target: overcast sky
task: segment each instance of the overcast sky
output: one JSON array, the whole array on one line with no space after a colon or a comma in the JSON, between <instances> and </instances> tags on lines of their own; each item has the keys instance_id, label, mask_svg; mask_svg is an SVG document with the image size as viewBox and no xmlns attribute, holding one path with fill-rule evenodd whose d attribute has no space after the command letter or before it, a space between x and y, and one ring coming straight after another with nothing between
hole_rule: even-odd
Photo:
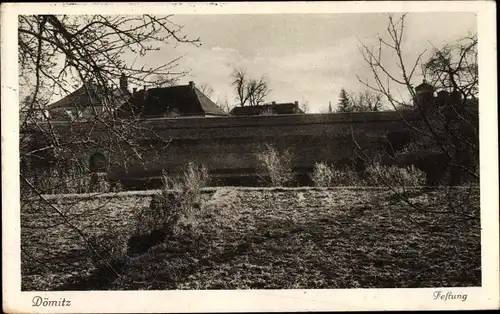
<instances>
[{"instance_id":1,"label":"overcast sky","mask_svg":"<svg viewBox=\"0 0 500 314\"><path fill-rule=\"evenodd\" d=\"M312 112L327 110L329 100L336 105L341 87L354 91L363 89L355 76L369 77L370 73L364 66L361 54L358 49L359 41L372 45L377 34L385 35L388 20L386 14L374 13L351 14L266 14L244 15L175 15L171 20L184 26L183 31L187 36L201 39L201 47L183 44L174 48L168 47L148 56L144 61L151 66L167 61L175 56L186 54L179 64L179 69L187 69L191 71L190 75L182 79L182 85L192 79L196 84L209 83L214 89L213 101L222 100L227 96L230 103L235 103L235 95L230 86L230 75L234 68L246 67L251 76L267 75L272 91L267 101L307 101ZM469 33L477 31L475 13L412 13L407 15L404 47L405 57L412 62L421 50L453 42ZM388 55L387 62L393 64ZM422 78L418 78L417 85Z\"/></svg>"},{"instance_id":2,"label":"overcast sky","mask_svg":"<svg viewBox=\"0 0 500 314\"><path fill-rule=\"evenodd\" d=\"M231 105L236 103L235 95L230 84L231 80L230 75L235 68L246 68L251 77L267 76L272 90L265 101L289 102L296 101L308 103L311 112L327 111L329 101L336 106L340 89L344 88L350 91L360 91L364 89L355 76L369 79L370 73L365 66L358 48L360 41L368 45L377 44L376 35L386 36L388 19L386 14L376 13L335 14L275 14L175 15L171 18L173 22L184 26L182 33L191 38L200 38L202 46L197 47L190 44L167 45L159 51L151 53L142 59L136 61L136 65L144 64L150 67L154 67L180 56L185 55L179 62L178 70L190 70L190 75L182 78L179 84L186 84L191 80L198 84L209 83L215 91L211 98L215 101L223 101L226 97ZM439 47L447 43L452 43L472 32L477 32L476 15L472 13L452 12L448 13L436 12L408 14L405 25L404 58L410 62L414 61L417 55L425 49L432 49L432 45ZM390 55L385 55L384 59L393 71L399 71ZM416 77L413 84L418 85L423 78ZM128 55L126 59L131 62L136 56Z\"/></svg>"}]
</instances>

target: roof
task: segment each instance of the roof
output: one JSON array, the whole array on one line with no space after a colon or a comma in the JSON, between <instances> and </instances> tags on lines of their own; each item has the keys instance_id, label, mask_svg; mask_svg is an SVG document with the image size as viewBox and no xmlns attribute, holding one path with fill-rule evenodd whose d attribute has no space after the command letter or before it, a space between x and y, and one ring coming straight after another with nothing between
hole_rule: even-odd
<instances>
[{"instance_id":1,"label":"roof","mask_svg":"<svg viewBox=\"0 0 500 314\"><path fill-rule=\"evenodd\" d=\"M262 115L267 113L274 114L292 114L305 113L299 108L297 103L278 103L274 104L268 104L256 106L242 106L234 107L229 114L234 115Z\"/></svg>"},{"instance_id":2,"label":"roof","mask_svg":"<svg viewBox=\"0 0 500 314\"><path fill-rule=\"evenodd\" d=\"M73 92L52 104L47 108L51 110L59 108L76 107L84 108L90 106L90 105L97 106L101 105L101 102L98 96L98 90L104 89L94 84L86 84L87 88L84 85ZM124 90L117 88L112 91L112 96L115 102L114 104L117 106L121 105L123 102L129 99L131 94L128 90Z\"/></svg>"},{"instance_id":3,"label":"roof","mask_svg":"<svg viewBox=\"0 0 500 314\"><path fill-rule=\"evenodd\" d=\"M118 116L123 117L127 117L133 115L147 117L160 117L164 116L170 112L176 112L182 115L216 115L223 116L228 115L193 85L182 85L159 88L154 88L146 90L141 90L133 94L130 102L122 105L118 112Z\"/></svg>"},{"instance_id":4,"label":"roof","mask_svg":"<svg viewBox=\"0 0 500 314\"><path fill-rule=\"evenodd\" d=\"M422 84L419 85L415 87L415 90L418 91L423 90L434 91L435 87L431 85L426 82L426 80L423 80Z\"/></svg>"}]
</instances>

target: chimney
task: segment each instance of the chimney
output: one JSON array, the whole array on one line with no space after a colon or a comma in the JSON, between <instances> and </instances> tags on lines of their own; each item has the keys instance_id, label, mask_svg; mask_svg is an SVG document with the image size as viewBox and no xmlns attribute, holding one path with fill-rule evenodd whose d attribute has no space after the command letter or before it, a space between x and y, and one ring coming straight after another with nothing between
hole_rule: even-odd
<instances>
[{"instance_id":1,"label":"chimney","mask_svg":"<svg viewBox=\"0 0 500 314\"><path fill-rule=\"evenodd\" d=\"M128 91L128 79L124 72L122 73L120 77L119 86L120 84L120 89L123 91Z\"/></svg>"},{"instance_id":2,"label":"chimney","mask_svg":"<svg viewBox=\"0 0 500 314\"><path fill-rule=\"evenodd\" d=\"M195 84L194 81L189 81L189 85L191 89L194 89L195 88Z\"/></svg>"},{"instance_id":3,"label":"chimney","mask_svg":"<svg viewBox=\"0 0 500 314\"><path fill-rule=\"evenodd\" d=\"M299 102L298 101L294 101L295 106L297 106L298 108Z\"/></svg>"}]
</instances>

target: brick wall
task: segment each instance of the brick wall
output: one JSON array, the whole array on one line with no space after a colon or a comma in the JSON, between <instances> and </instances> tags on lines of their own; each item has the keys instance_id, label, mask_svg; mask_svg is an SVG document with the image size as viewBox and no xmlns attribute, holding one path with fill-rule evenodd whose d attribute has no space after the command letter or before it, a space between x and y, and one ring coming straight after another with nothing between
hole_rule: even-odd
<instances>
[{"instance_id":1,"label":"brick wall","mask_svg":"<svg viewBox=\"0 0 500 314\"><path fill-rule=\"evenodd\" d=\"M376 113L312 114L288 115L219 117L206 118L200 117L169 119L150 119L141 123L146 131L142 131L142 142L144 147L153 146L151 153L142 154L144 164L136 158L127 168L126 173L120 165L125 156L102 151L115 164L109 172L110 178L157 176L163 168L173 170L191 162L205 166L216 173L233 173L255 171L258 165L257 153L262 152L266 144L270 144L281 150L289 150L293 157L293 166L297 168L311 168L315 162L334 162L338 160L353 157L356 149L352 137L369 154L383 151L385 142L384 138L388 133L407 129L407 125L396 112L380 112ZM98 147L87 148L74 148L73 153L80 149L79 155L84 159L89 160L91 154L99 151ZM94 125L93 137L98 140L105 126ZM83 123L72 126L72 131L88 129L88 124ZM66 123L56 126L62 134L69 134ZM409 121L413 121L417 118L406 113L404 118ZM162 150L166 139L172 142ZM127 159L134 159L131 151Z\"/></svg>"}]
</instances>

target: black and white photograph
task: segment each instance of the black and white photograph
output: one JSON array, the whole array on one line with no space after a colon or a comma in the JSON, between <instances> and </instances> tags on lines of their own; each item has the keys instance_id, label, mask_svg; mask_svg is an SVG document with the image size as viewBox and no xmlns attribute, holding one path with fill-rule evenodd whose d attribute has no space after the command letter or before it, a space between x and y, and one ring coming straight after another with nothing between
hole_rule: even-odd
<instances>
[{"instance_id":1,"label":"black and white photograph","mask_svg":"<svg viewBox=\"0 0 500 314\"><path fill-rule=\"evenodd\" d=\"M206 3L2 4L2 177L3 211L3 257L4 291L10 296L3 304L5 312L150 311L178 312L233 311L424 309L498 309L498 168L495 3L484 1L392 2L345 2ZM199 294L202 307L187 300Z\"/></svg>"}]
</instances>

